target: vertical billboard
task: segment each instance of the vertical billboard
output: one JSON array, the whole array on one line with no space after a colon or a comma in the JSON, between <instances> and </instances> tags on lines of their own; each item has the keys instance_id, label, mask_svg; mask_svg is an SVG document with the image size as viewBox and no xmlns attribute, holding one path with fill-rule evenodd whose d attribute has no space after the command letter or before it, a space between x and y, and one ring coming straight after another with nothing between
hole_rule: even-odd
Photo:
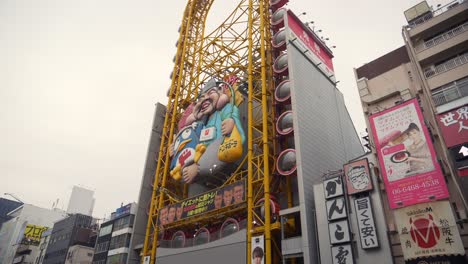
<instances>
[{"instance_id":1,"label":"vertical billboard","mask_svg":"<svg viewBox=\"0 0 468 264\"><path fill-rule=\"evenodd\" d=\"M369 119L373 134L374 142L387 192L390 207L395 208L407 206L419 203L427 202L448 197L448 192L443 175L436 158L435 152L418 103L416 99L412 99L394 107L370 116Z\"/></svg>"},{"instance_id":2,"label":"vertical billboard","mask_svg":"<svg viewBox=\"0 0 468 264\"><path fill-rule=\"evenodd\" d=\"M265 256L264 248L264 237L263 235L261 236L253 236L251 239L251 248L252 264L264 264L264 254Z\"/></svg>"},{"instance_id":3,"label":"vertical billboard","mask_svg":"<svg viewBox=\"0 0 468 264\"><path fill-rule=\"evenodd\" d=\"M458 255L463 256L465 252L463 245L450 205L449 201L441 201L437 202L414 205L409 207L398 209L394 211L404 257L407 262L413 259L418 259L421 261L429 261L428 257ZM446 263L465 263L463 262L443 262ZM419 263L429 263L427 262L416 262Z\"/></svg>"},{"instance_id":4,"label":"vertical billboard","mask_svg":"<svg viewBox=\"0 0 468 264\"><path fill-rule=\"evenodd\" d=\"M314 63L317 63L318 68L324 72L328 76L334 75L334 70L332 60L333 56L329 50L321 40L309 29L290 11L288 11L287 19L288 27L290 31L291 36L288 37L291 39L299 39L301 43L302 48L308 51L304 51L304 53L311 52Z\"/></svg>"}]
</instances>

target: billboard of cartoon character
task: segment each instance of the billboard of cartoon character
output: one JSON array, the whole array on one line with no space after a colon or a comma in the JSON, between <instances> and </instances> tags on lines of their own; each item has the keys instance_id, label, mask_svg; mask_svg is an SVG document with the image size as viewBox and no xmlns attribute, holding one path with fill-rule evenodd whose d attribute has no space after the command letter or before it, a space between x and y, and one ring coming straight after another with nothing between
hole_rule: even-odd
<instances>
[{"instance_id":1,"label":"billboard of cartoon character","mask_svg":"<svg viewBox=\"0 0 468 264\"><path fill-rule=\"evenodd\" d=\"M170 169L170 173L173 178L192 184L189 188L189 195L197 194L222 184L237 165L236 163L244 155L246 138L241 120L238 105L243 101L235 98L241 94L236 92L230 83L210 79L201 89L195 102L186 109L179 124L179 130L170 148L172 159Z\"/></svg>"}]
</instances>

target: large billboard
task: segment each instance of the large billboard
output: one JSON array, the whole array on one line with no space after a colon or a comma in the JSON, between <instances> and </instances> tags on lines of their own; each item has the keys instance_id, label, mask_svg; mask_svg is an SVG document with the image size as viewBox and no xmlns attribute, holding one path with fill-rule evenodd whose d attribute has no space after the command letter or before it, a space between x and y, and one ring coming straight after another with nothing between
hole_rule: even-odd
<instances>
[{"instance_id":1,"label":"large billboard","mask_svg":"<svg viewBox=\"0 0 468 264\"><path fill-rule=\"evenodd\" d=\"M468 105L464 105L447 112L437 115L437 120L447 147L449 148L459 144L463 144L468 142Z\"/></svg>"},{"instance_id":2,"label":"large billboard","mask_svg":"<svg viewBox=\"0 0 468 264\"><path fill-rule=\"evenodd\" d=\"M436 158L435 152L418 103L416 99L412 99L394 107L370 116L369 119L373 134L374 142L386 188L390 207L395 208L446 198L448 197L447 187L441 170Z\"/></svg>"},{"instance_id":3,"label":"large billboard","mask_svg":"<svg viewBox=\"0 0 468 264\"><path fill-rule=\"evenodd\" d=\"M246 192L245 179L240 181L224 186L190 198L184 200L180 202L162 208L159 213L159 222L162 226L198 215L223 208L240 204L246 201Z\"/></svg>"},{"instance_id":4,"label":"large billboard","mask_svg":"<svg viewBox=\"0 0 468 264\"><path fill-rule=\"evenodd\" d=\"M449 201L440 201L436 202L414 205L409 207L398 209L394 211L404 257L405 260L416 259L425 260L424 258L436 256L459 255L464 255L465 251L460 236L457 225L455 221ZM462 262L452 262L455 263L464 263Z\"/></svg>"}]
</instances>

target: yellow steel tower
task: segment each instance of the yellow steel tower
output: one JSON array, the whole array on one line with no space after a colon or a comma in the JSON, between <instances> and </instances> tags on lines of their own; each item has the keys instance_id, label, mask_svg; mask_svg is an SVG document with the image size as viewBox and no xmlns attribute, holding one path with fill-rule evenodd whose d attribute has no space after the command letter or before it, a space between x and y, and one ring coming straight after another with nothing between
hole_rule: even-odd
<instances>
[{"instance_id":1,"label":"yellow steel tower","mask_svg":"<svg viewBox=\"0 0 468 264\"><path fill-rule=\"evenodd\" d=\"M142 259L154 263L159 243L161 228L158 224L158 216L161 208L179 202L188 196L187 185L170 177L169 168L171 158L169 148L177 129L177 125L184 111L197 97L202 84L214 76L236 75L246 85L246 95L248 109L246 130L247 138L247 154L238 167L226 181L225 185L246 178L247 194L246 203L233 209L226 208L189 218L180 223L175 223L164 226L165 230L186 227L205 222L220 215L227 216L243 213L247 219L247 256L248 264L252 260L250 250L251 236L264 235L265 241L265 263L275 263L282 258L278 237L279 223L273 223L270 214L270 193L289 184L278 184L279 180L274 177L275 139L273 97L272 95L275 83L272 73L271 37L269 0L242 0L218 28L209 34L205 33L206 19L214 0L188 0L181 24L170 89L168 93L168 102L158 159ZM256 202L264 197L264 217L259 215L260 209Z\"/></svg>"}]
</instances>

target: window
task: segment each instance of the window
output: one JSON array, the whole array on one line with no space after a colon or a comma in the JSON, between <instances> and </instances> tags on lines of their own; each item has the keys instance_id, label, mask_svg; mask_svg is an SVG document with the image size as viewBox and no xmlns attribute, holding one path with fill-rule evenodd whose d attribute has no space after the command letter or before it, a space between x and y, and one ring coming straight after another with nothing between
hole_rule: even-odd
<instances>
[{"instance_id":1,"label":"window","mask_svg":"<svg viewBox=\"0 0 468 264\"><path fill-rule=\"evenodd\" d=\"M234 219L232 218L228 218L222 225L220 234L221 238L224 237L225 237L237 232L239 230L239 226L238 222Z\"/></svg>"},{"instance_id":2,"label":"window","mask_svg":"<svg viewBox=\"0 0 468 264\"><path fill-rule=\"evenodd\" d=\"M99 233L99 237L110 234L112 231L112 229L113 225L111 224L112 225L105 226L100 229Z\"/></svg>"},{"instance_id":3,"label":"window","mask_svg":"<svg viewBox=\"0 0 468 264\"><path fill-rule=\"evenodd\" d=\"M182 231L178 231L173 235L172 240L172 247L175 248L180 248L185 246L185 233Z\"/></svg>"},{"instance_id":4,"label":"window","mask_svg":"<svg viewBox=\"0 0 468 264\"><path fill-rule=\"evenodd\" d=\"M194 236L193 244L196 245L205 244L203 243L208 243L210 240L210 232L205 228L200 228Z\"/></svg>"},{"instance_id":5,"label":"window","mask_svg":"<svg viewBox=\"0 0 468 264\"><path fill-rule=\"evenodd\" d=\"M111 238L109 250L116 249L116 248L129 247L131 235L131 234L126 233L128 234L124 234L117 236Z\"/></svg>"},{"instance_id":6,"label":"window","mask_svg":"<svg viewBox=\"0 0 468 264\"><path fill-rule=\"evenodd\" d=\"M125 253L123 254L119 254L111 256L110 255L107 259L107 264L115 264L126 263L127 258L127 254Z\"/></svg>"},{"instance_id":7,"label":"window","mask_svg":"<svg viewBox=\"0 0 468 264\"><path fill-rule=\"evenodd\" d=\"M95 252L98 253L103 252L108 250L109 245L109 241L107 241L97 244Z\"/></svg>"},{"instance_id":8,"label":"window","mask_svg":"<svg viewBox=\"0 0 468 264\"><path fill-rule=\"evenodd\" d=\"M127 227L133 227L134 215L129 215L127 216L126 216L116 220L114 223L114 230L112 231L116 231Z\"/></svg>"}]
</instances>

